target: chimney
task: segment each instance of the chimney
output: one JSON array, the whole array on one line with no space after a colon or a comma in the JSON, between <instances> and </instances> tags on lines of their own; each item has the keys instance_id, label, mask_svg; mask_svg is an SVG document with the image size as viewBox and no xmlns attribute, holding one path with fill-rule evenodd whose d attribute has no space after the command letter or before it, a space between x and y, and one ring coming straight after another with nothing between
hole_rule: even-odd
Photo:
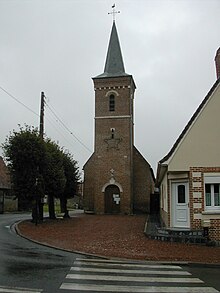
<instances>
[{"instance_id":1,"label":"chimney","mask_svg":"<svg viewBox=\"0 0 220 293\"><path fill-rule=\"evenodd\" d=\"M215 60L216 69L217 79L220 77L220 48L219 48L216 53Z\"/></svg>"}]
</instances>

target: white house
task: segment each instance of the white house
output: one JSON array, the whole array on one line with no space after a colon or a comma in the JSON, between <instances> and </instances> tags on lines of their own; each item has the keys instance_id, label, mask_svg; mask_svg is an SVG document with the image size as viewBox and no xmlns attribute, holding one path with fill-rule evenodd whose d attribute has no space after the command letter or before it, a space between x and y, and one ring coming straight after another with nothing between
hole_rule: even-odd
<instances>
[{"instance_id":1,"label":"white house","mask_svg":"<svg viewBox=\"0 0 220 293\"><path fill-rule=\"evenodd\" d=\"M201 229L205 226L209 228L209 236L211 240L220 241L220 47L215 57L217 76L217 80L208 93L195 112L167 155L159 161L157 172L157 185L160 189L160 214L166 228L175 229Z\"/></svg>"}]
</instances>

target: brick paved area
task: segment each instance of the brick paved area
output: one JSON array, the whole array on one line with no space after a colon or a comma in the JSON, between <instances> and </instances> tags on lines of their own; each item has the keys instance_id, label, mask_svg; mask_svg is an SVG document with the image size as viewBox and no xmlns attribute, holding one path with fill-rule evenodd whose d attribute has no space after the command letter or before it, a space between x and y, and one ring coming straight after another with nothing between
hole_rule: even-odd
<instances>
[{"instance_id":1,"label":"brick paved area","mask_svg":"<svg viewBox=\"0 0 220 293\"><path fill-rule=\"evenodd\" d=\"M132 259L160 261L184 261L210 263L220 263L220 247L212 247L175 243L162 242L155 240L151 240L146 237L143 232L146 221L146 215L123 216L121 215L91 215L83 214L75 214L69 219L46 220L44 223L36 226L29 221L21 222L18 227L21 234L29 238L54 246L73 251L78 251L108 257L116 257Z\"/></svg>"}]
</instances>

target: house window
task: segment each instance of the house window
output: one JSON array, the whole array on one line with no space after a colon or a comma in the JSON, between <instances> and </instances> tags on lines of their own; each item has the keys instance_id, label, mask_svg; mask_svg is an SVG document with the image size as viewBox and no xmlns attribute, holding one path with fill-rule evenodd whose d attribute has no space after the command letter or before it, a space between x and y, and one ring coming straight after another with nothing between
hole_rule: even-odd
<instances>
[{"instance_id":1,"label":"house window","mask_svg":"<svg viewBox=\"0 0 220 293\"><path fill-rule=\"evenodd\" d=\"M109 111L115 111L115 97L112 93L109 97Z\"/></svg>"},{"instance_id":2,"label":"house window","mask_svg":"<svg viewBox=\"0 0 220 293\"><path fill-rule=\"evenodd\" d=\"M220 210L220 184L214 183L216 184L207 184L206 182L205 187L205 205L207 210Z\"/></svg>"}]
</instances>

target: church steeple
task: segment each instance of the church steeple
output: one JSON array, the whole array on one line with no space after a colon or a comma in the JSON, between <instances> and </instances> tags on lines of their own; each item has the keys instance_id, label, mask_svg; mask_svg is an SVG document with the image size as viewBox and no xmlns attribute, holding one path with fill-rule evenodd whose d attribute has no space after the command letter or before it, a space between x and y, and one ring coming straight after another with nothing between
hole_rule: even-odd
<instances>
[{"instance_id":1,"label":"church steeple","mask_svg":"<svg viewBox=\"0 0 220 293\"><path fill-rule=\"evenodd\" d=\"M98 76L95 78L112 77L128 76L128 75L125 71L119 40L115 23L115 21L113 21L113 23L110 37L108 49L107 54L104 71L105 72Z\"/></svg>"},{"instance_id":2,"label":"church steeple","mask_svg":"<svg viewBox=\"0 0 220 293\"><path fill-rule=\"evenodd\" d=\"M150 193L153 189L153 178L150 170L150 166L141 155L134 146L134 125L133 121L135 84L132 75L127 74L125 70L119 40L114 19L116 11L114 9L116 5L112 5L113 12L108 14L113 14L113 23L108 48L105 65L103 73L93 78L95 97L95 102L94 153L84 166L84 209L98 214L111 213L132 214L135 209L145 212L149 210L150 197Z\"/></svg>"}]
</instances>

